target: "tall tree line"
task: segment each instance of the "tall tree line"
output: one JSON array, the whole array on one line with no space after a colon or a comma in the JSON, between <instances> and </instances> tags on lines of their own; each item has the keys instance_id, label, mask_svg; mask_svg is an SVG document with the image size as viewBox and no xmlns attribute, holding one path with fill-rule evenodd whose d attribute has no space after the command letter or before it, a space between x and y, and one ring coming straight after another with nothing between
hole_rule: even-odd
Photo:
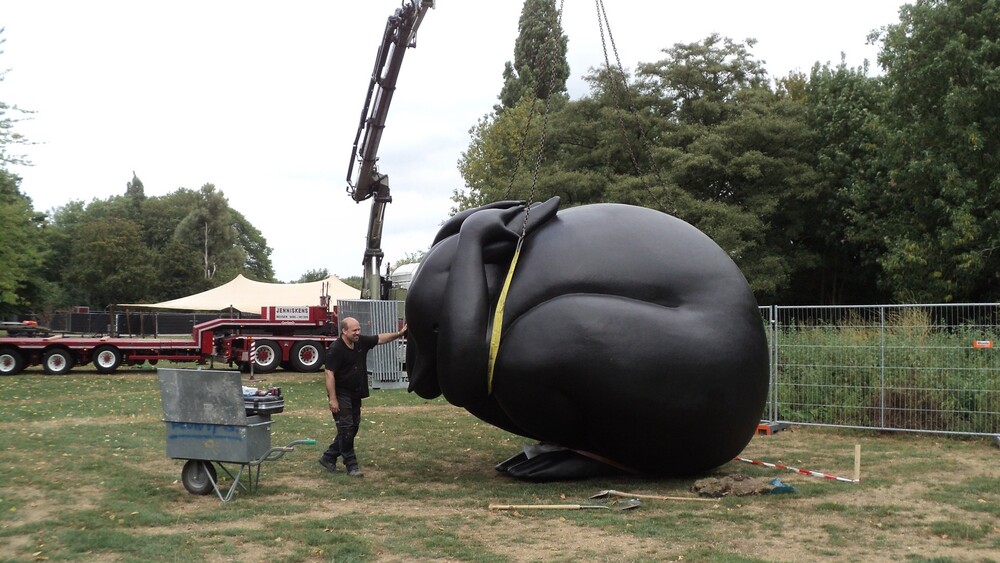
<instances>
[{"instance_id":1,"label":"tall tree line","mask_svg":"<svg viewBox=\"0 0 1000 563\"><path fill-rule=\"evenodd\" d=\"M737 42L715 34L692 44L677 43L665 49L663 60L639 64L632 74L613 67L589 72L590 92L579 100L552 102L548 121L537 118L546 97L563 91L512 87L509 77L542 74L517 66L547 60L544 56L525 57L516 47L514 64L506 65L500 103L477 123L459 165L466 185L453 194L457 210L501 199L561 197L565 205L618 201L657 208L686 220L714 238L740 265L761 303L800 304L989 301L1000 299L1000 100L1000 3L993 0L919 0L900 9L900 20L873 32L870 39L880 44L879 75L867 68L816 63L809 73L772 78L753 54L754 41ZM553 0L526 0L517 45L547 46L560 56L558 38L546 42L539 33L562 39ZM548 124L536 183L533 158L543 122Z\"/></svg>"},{"instance_id":2,"label":"tall tree line","mask_svg":"<svg viewBox=\"0 0 1000 563\"><path fill-rule=\"evenodd\" d=\"M81 303L102 307L109 304L166 300L202 291L226 282L239 274L261 281L273 281L270 251L261 233L238 212L230 207L223 193L212 184L205 184L198 191L182 188L162 197L147 197L140 179L133 174L123 195L86 203L75 201L54 210L47 226L50 254L46 261L45 278L56 282L62 293L53 297L58 304Z\"/></svg>"},{"instance_id":3,"label":"tall tree line","mask_svg":"<svg viewBox=\"0 0 1000 563\"><path fill-rule=\"evenodd\" d=\"M4 300L5 312L40 312L80 305L100 309L113 304L161 301L200 292L226 282L239 274L261 281L274 281L269 249L262 234L237 211L231 208L223 193L207 183L197 191L183 188L161 197L147 197L140 179L133 174L124 194L90 202L72 201L56 209L48 216L35 214L32 231L21 230L24 239L32 241L34 248L18 251L23 260L32 259L33 268L23 270L22 290L30 290L19 300Z\"/></svg>"}]
</instances>

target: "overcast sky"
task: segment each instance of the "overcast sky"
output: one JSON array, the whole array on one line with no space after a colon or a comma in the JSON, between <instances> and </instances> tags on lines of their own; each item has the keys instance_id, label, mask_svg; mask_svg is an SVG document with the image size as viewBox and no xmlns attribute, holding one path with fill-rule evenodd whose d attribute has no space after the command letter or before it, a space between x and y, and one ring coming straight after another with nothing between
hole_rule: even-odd
<instances>
[{"instance_id":1,"label":"overcast sky","mask_svg":"<svg viewBox=\"0 0 1000 563\"><path fill-rule=\"evenodd\" d=\"M123 193L135 170L150 197L211 183L267 237L277 280L293 281L309 270L324 268L342 277L361 274L370 201L357 204L345 192L347 171L362 105L387 17L402 3L398 0L188 1L0 0L0 26L5 28L0 68L10 69L0 87L0 100L36 112L15 129L38 144L23 149L34 166L13 168L36 209L45 212L74 200L89 201ZM427 247L450 209L452 191L463 185L456 163L470 142L469 129L496 104L504 62L512 60L522 2L515 0L439 0L420 28L417 48L407 52L380 149L380 171L389 174L393 203L387 207L383 243L387 265ZM607 0L604 5L623 66L661 60L664 47L701 40L713 32L738 40L757 38L753 52L774 77L796 70L807 72L816 61L838 63L843 52L850 67L870 59L874 70L878 47L865 44L869 31L898 21L899 0L704 0L700 2L651 2L647 0ZM604 62L594 1L565 0L562 24L569 39L570 92L573 99L587 93L580 77Z\"/></svg>"}]
</instances>

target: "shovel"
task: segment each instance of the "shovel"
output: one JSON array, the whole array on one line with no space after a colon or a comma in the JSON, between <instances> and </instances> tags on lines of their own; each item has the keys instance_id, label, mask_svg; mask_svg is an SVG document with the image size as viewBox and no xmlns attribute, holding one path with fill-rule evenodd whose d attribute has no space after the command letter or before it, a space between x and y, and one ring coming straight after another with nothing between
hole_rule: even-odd
<instances>
[{"instance_id":1,"label":"shovel","mask_svg":"<svg viewBox=\"0 0 1000 563\"><path fill-rule=\"evenodd\" d=\"M684 501L713 502L719 502L715 499L691 497L661 496L657 495L648 495L622 492L608 489L600 491L589 498L594 499L606 499L612 497L619 497L635 499L648 499L661 500Z\"/></svg>"},{"instance_id":2,"label":"shovel","mask_svg":"<svg viewBox=\"0 0 1000 563\"><path fill-rule=\"evenodd\" d=\"M615 502L610 505L602 504L541 504L533 505L489 504L489 510L584 510L591 509L614 510L628 510L641 506L641 500L633 498L623 502Z\"/></svg>"}]
</instances>

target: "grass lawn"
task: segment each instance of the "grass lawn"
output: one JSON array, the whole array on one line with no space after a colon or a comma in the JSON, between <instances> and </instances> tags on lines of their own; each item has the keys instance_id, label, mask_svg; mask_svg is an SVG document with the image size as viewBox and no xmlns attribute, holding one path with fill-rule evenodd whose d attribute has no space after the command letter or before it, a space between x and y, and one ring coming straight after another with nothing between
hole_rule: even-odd
<instances>
[{"instance_id":1,"label":"grass lawn","mask_svg":"<svg viewBox=\"0 0 1000 563\"><path fill-rule=\"evenodd\" d=\"M845 431L800 427L753 439L742 456L845 477L853 475L855 443L862 446L861 484L851 484L733 461L704 476L666 480L625 478L542 484L521 483L494 471L493 466L530 442L487 425L442 400L427 401L401 390L376 390L366 402L358 448L365 478L327 473L316 461L335 431L326 405L321 374L276 373L257 377L256 386L281 386L287 407L274 417L272 445L315 437L317 446L300 446L280 460L261 465L260 489L223 503L215 495L191 496L179 481L183 461L166 458L163 416L155 370L148 368L112 376L77 370L65 377L45 376L33 369L0 382L0 561L62 560L82 561L673 561L1000 561L1000 452L993 440ZM604 489L668 496L688 496L695 479L736 474L767 480L777 477L796 488L795 494L729 497L710 502L647 500L635 510L491 511L487 505L577 503Z\"/></svg>"}]
</instances>

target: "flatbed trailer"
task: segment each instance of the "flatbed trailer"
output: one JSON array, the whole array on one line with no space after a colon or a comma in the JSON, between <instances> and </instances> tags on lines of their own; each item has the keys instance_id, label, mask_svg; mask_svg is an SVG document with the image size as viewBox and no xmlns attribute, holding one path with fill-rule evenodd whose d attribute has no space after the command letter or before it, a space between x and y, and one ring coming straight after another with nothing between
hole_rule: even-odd
<instances>
[{"instance_id":1,"label":"flatbed trailer","mask_svg":"<svg viewBox=\"0 0 1000 563\"><path fill-rule=\"evenodd\" d=\"M293 371L312 372L322 368L326 349L336 338L335 324L325 306L310 307L263 307L260 319L215 319L194 325L191 338L143 338L87 337L66 335L14 336L0 337L0 376L18 374L28 366L41 365L45 373L55 375L67 374L73 367L92 363L99 373L113 373L122 365L156 364L160 361L206 363L219 361L248 371L253 366L255 373L269 373L280 366Z\"/></svg>"}]
</instances>

